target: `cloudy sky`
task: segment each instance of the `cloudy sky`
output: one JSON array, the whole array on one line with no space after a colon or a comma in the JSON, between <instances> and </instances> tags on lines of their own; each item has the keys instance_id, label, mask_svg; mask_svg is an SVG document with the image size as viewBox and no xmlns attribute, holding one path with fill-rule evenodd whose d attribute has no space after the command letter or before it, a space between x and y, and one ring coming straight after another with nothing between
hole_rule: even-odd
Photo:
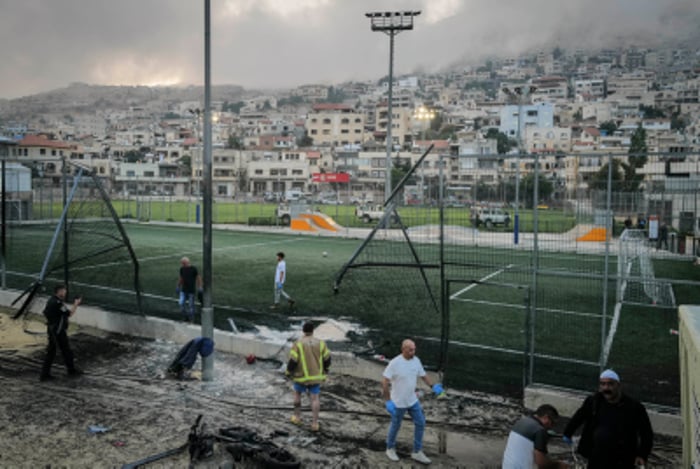
<instances>
[{"instance_id":1,"label":"cloudy sky","mask_svg":"<svg viewBox=\"0 0 700 469\"><path fill-rule=\"evenodd\" d=\"M372 31L364 13L372 11L421 10L413 30L396 35L395 72L436 71L456 63L471 63L489 56L511 56L538 48L599 46L617 41L663 40L688 37L700 25L700 2L696 0L212 0L212 79L215 84L238 84L250 88L289 87L307 83L330 84L353 79L376 79L388 73L389 36ZM93 84L141 85L182 85L203 83L203 0L0 0L0 98L12 98L58 88L77 81Z\"/></svg>"}]
</instances>

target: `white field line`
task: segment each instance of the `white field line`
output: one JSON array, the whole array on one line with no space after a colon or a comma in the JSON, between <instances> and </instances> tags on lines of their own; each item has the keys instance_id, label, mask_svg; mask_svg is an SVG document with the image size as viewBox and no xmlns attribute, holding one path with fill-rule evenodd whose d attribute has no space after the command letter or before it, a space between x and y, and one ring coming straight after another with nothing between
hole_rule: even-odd
<instances>
[{"instance_id":1,"label":"white field line","mask_svg":"<svg viewBox=\"0 0 700 469\"><path fill-rule=\"evenodd\" d=\"M607 362L619 321L622 304L621 302L617 302L615 306L614 316L606 339L603 351L602 364L603 367L607 366Z\"/></svg>"},{"instance_id":2,"label":"white field line","mask_svg":"<svg viewBox=\"0 0 700 469\"><path fill-rule=\"evenodd\" d=\"M483 282L488 280L502 273L507 269L513 268L514 264L510 264L503 269L500 269L480 279L479 282ZM462 294L470 290L478 285L478 283L474 283L470 285L457 292L450 297L450 301L456 298Z\"/></svg>"},{"instance_id":3,"label":"white field line","mask_svg":"<svg viewBox=\"0 0 700 469\"><path fill-rule=\"evenodd\" d=\"M297 239L285 240L239 245L229 246L218 248L214 248L213 251L218 252L227 251L231 251L250 248L254 247L267 246L278 244L283 244L291 242L301 241L304 238L299 238ZM172 254L140 258L138 260L140 264L151 261L175 258L179 258L189 253L178 253ZM116 261L114 262L104 263L91 266L87 266L74 269L76 271L95 269L115 265L120 265L124 263L124 261ZM194 252L190 254L199 254Z\"/></svg>"}]
</instances>

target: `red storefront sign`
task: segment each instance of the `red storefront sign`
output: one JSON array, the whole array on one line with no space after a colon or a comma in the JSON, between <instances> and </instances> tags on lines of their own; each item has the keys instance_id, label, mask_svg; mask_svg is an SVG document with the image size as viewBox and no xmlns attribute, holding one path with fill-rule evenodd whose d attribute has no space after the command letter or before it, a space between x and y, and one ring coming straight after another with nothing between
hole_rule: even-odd
<instances>
[{"instance_id":1,"label":"red storefront sign","mask_svg":"<svg viewBox=\"0 0 700 469\"><path fill-rule=\"evenodd\" d=\"M350 180L350 175L347 173L312 173L312 182L318 182L323 183L327 182L330 183L334 182L339 183L348 183Z\"/></svg>"}]
</instances>

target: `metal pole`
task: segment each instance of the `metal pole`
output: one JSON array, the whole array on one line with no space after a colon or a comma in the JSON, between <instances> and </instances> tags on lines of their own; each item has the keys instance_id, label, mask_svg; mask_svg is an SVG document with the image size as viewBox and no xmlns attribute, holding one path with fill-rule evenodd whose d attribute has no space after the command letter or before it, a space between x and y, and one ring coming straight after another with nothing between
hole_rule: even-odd
<instances>
[{"instance_id":1,"label":"metal pole","mask_svg":"<svg viewBox=\"0 0 700 469\"><path fill-rule=\"evenodd\" d=\"M610 153L608 159L607 191L606 198L606 215L605 213L606 225L610 223L609 227L606 231L605 252L605 257L603 282L603 297L601 327L601 347L599 368L601 372L605 366L604 360L606 360L605 353L605 347L607 332L607 309L608 297L609 275L610 251L610 243L612 239L612 228L613 228L611 216L612 215L611 204L612 178L612 153Z\"/></svg>"},{"instance_id":2,"label":"metal pole","mask_svg":"<svg viewBox=\"0 0 700 469\"><path fill-rule=\"evenodd\" d=\"M212 151L211 140L212 136L211 119L211 80L210 45L211 41L210 18L210 0L205 0L204 36L205 42L205 91L204 104L205 108L204 115L204 171L203 178L204 182L203 219L203 301L201 319L202 336L213 339L212 277ZM212 381L214 377L214 354L202 359L202 380L207 381Z\"/></svg>"},{"instance_id":3,"label":"metal pole","mask_svg":"<svg viewBox=\"0 0 700 469\"><path fill-rule=\"evenodd\" d=\"M518 95L518 117L517 130L518 140L517 144L516 169L515 196L514 225L514 229L513 233L515 246L519 244L519 197L520 175L520 157L522 149L521 127L522 107L522 95Z\"/></svg>"},{"instance_id":4,"label":"metal pole","mask_svg":"<svg viewBox=\"0 0 700 469\"><path fill-rule=\"evenodd\" d=\"M393 111L393 67L394 45L394 38L395 34L394 30L389 32L390 42L389 73L388 94L388 106L386 142L386 164L385 187L385 202L388 202L391 192L391 169L392 167L391 158L393 147L392 125Z\"/></svg>"},{"instance_id":5,"label":"metal pole","mask_svg":"<svg viewBox=\"0 0 700 469\"><path fill-rule=\"evenodd\" d=\"M538 214L537 207L539 187L539 165L538 156L535 154L534 180L533 189L533 250L532 273L532 291L530 299L531 303L530 332L530 338L529 342L530 350L530 363L528 379L528 384L534 383L534 362L536 343L537 298L539 260L538 243Z\"/></svg>"},{"instance_id":6,"label":"metal pole","mask_svg":"<svg viewBox=\"0 0 700 469\"><path fill-rule=\"evenodd\" d=\"M2 173L1 177L2 189L1 199L2 207L1 211L2 225L0 237L1 249L1 260L2 265L0 266L1 270L1 283L2 289L6 289L6 201L6 159L4 155L2 157Z\"/></svg>"}]
</instances>

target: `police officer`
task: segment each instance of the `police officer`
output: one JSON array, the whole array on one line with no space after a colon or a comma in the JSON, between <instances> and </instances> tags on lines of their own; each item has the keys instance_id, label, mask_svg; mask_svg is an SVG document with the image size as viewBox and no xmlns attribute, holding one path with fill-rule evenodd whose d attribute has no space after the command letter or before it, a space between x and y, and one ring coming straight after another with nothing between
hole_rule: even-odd
<instances>
[{"instance_id":1,"label":"police officer","mask_svg":"<svg viewBox=\"0 0 700 469\"><path fill-rule=\"evenodd\" d=\"M40 377L40 381L46 381L54 379L50 372L54 360L56 355L56 347L60 349L69 376L76 377L83 374L82 370L75 367L74 362L74 357L68 339L67 332L69 319L76 311L82 300L82 297L76 297L73 302L70 308L64 303L67 291L66 285L61 284L54 287L54 293L47 302L43 312L47 322L48 345Z\"/></svg>"}]
</instances>

